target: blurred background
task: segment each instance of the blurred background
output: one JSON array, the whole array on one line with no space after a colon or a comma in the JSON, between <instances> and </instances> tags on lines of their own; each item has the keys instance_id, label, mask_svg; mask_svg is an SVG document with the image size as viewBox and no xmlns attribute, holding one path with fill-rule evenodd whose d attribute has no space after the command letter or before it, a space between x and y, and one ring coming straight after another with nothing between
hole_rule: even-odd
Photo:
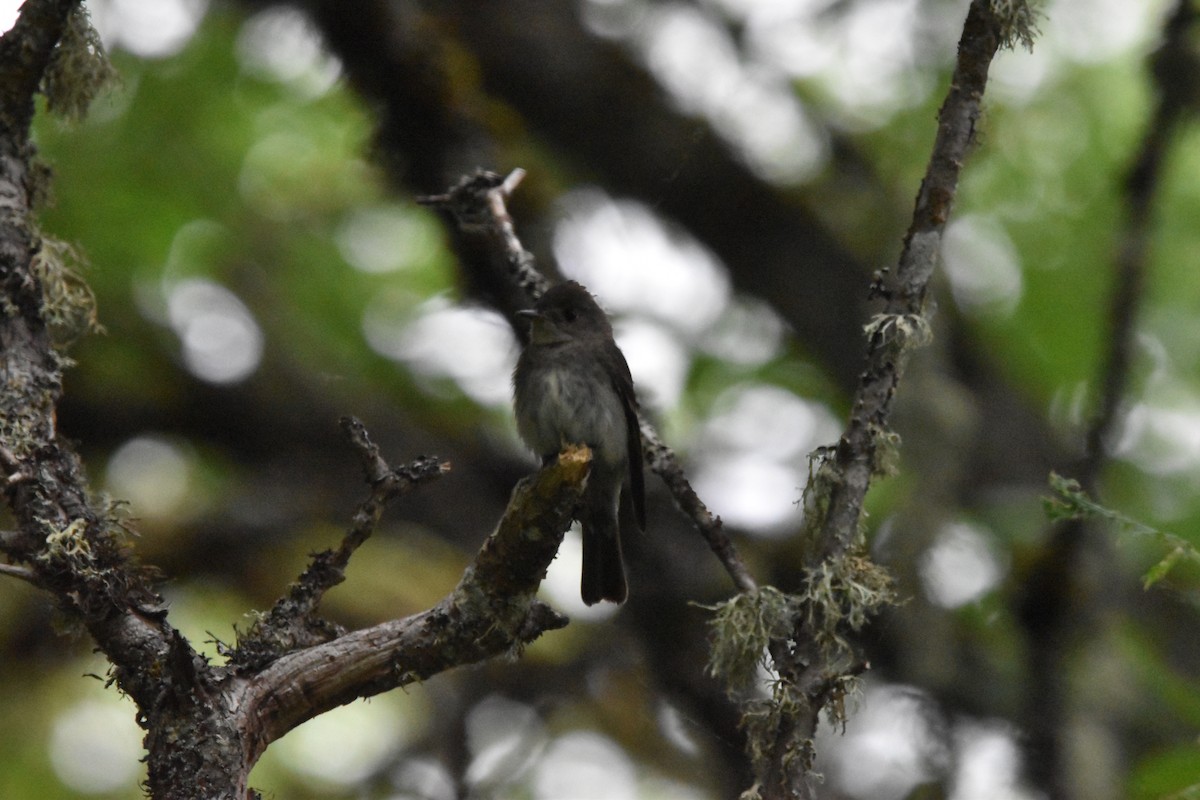
<instances>
[{"instance_id":1,"label":"blurred background","mask_svg":"<svg viewBox=\"0 0 1200 800\"><path fill-rule=\"evenodd\" d=\"M929 150L967 4L962 0L517 0L88 1L121 78L80 124L39 115L35 139L55 178L41 228L77 250L106 332L77 342L58 421L83 454L95 490L127 501L140 558L164 569L172 622L210 656L280 594L313 551L334 544L366 486L336 419L358 415L394 463L436 453L454 472L395 506L324 606L330 617L355 628L425 609L446 593L499 517L514 483L535 467L514 433L508 381L519 347L504 313L521 306L486 257L412 197L441 191L477 167L530 172L511 205L520 235L545 269L584 282L609 310L644 404L712 510L722 516L758 579L792 591L800 581L799 504L813 448L836 441L862 359L871 272L895 262ZM897 472L870 493L867 529L873 555L894 572L903 601L862 633L870 665L844 731L823 725L818 745L822 798L1174 798L1200 780L1197 573L1180 568L1147 592L1140 575L1163 555L1161 544L1100 527L1064 556L1041 506L1051 468L1070 475L1096 404L1114 262L1126 237L1124 177L1150 125L1155 91L1148 64L1172 5L1164 0L1045 0L1037 46L998 57L935 281L935 343L915 355L900 387L895 425L903 441ZM707 610L734 590L713 556L651 477L647 534L627 542L632 598L622 608L579 604L579 538L570 533L542 590L574 622L531 646L519 661L467 668L321 716L274 744L251 777L268 798L730 799L750 784L736 707L705 673ZM1200 137L1186 124L1168 141L1129 386L1099 491L1106 506L1196 541L1200 515ZM62 637L45 595L8 580L0 586L0 796L7 798L140 798L141 747L132 704L102 682L106 667L85 638Z\"/></svg>"}]
</instances>

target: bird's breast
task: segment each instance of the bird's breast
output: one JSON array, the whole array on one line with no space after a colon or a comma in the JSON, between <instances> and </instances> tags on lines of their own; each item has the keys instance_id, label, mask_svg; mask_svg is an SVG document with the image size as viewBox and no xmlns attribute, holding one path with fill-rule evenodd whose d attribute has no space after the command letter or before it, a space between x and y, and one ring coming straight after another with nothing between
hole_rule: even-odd
<instances>
[{"instance_id":1,"label":"bird's breast","mask_svg":"<svg viewBox=\"0 0 1200 800\"><path fill-rule=\"evenodd\" d=\"M557 358L553 359L535 359L524 367L526 373L516 384L516 416L521 437L542 456L557 453L565 444L586 444L595 450L594 457L610 464L620 464L626 460L626 423L622 403L600 365L580 360ZM550 363L537 364L539 360Z\"/></svg>"}]
</instances>

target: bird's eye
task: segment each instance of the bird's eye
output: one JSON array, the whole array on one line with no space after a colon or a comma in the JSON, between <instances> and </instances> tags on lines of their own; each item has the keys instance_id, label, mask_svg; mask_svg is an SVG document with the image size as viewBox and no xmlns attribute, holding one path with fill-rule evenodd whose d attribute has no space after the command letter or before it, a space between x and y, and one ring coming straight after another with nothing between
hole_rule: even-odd
<instances>
[{"instance_id":1,"label":"bird's eye","mask_svg":"<svg viewBox=\"0 0 1200 800\"><path fill-rule=\"evenodd\" d=\"M574 309L569 309L569 308L563 311L563 319L568 323L573 323L576 319L576 313Z\"/></svg>"}]
</instances>

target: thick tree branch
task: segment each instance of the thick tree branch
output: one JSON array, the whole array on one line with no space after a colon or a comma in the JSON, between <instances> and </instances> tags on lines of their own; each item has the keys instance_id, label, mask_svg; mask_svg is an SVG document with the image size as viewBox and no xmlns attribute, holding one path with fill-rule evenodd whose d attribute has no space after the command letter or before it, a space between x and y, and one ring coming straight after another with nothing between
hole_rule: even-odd
<instances>
[{"instance_id":1,"label":"thick tree branch","mask_svg":"<svg viewBox=\"0 0 1200 800\"><path fill-rule=\"evenodd\" d=\"M279 658L238 688L233 703L255 759L268 744L305 720L344 703L424 679L449 668L520 650L546 631L563 627L567 620L533 597L570 524L592 456L587 448L570 448L554 463L517 485L506 513L454 590L429 611L356 632Z\"/></svg>"},{"instance_id":2,"label":"thick tree branch","mask_svg":"<svg viewBox=\"0 0 1200 800\"><path fill-rule=\"evenodd\" d=\"M81 4L81 0L31 0L24 4L16 23L0 40L0 110L0 134L6 141L25 142L34 112L34 98L65 28L69 16Z\"/></svg>"},{"instance_id":3,"label":"thick tree branch","mask_svg":"<svg viewBox=\"0 0 1200 800\"><path fill-rule=\"evenodd\" d=\"M241 800L258 796L248 788L249 772L270 743L303 722L340 705L424 679L439 672L498 655L517 652L544 632L566 626L567 620L534 597L578 503L592 458L588 448L571 448L557 462L517 485L505 515L451 594L428 611L347 634L328 631L324 639L294 635L299 628L311 634L313 616L297 616L298 611L316 610L316 601L363 536L372 532L385 500L441 473L442 465L431 459L397 470L389 469L358 423L346 419L346 427L360 448L373 493L356 514L354 525L340 549L318 557L286 598L256 626L249 644L232 652L231 667L209 668L189 657L190 649L176 633L170 642L169 677L147 720L151 796L177 800Z\"/></svg>"},{"instance_id":4,"label":"thick tree branch","mask_svg":"<svg viewBox=\"0 0 1200 800\"><path fill-rule=\"evenodd\" d=\"M135 565L124 548L122 528L110 513L93 505L80 461L58 435L54 413L62 392L62 358L53 346L45 315L47 299L34 259L40 245L29 218L37 188L31 165L33 150L28 137L35 93L77 2L62 0L31 0L24 5L18 22L0 41L0 297L0 453L5 474L4 495L18 524L16 534L3 542L9 558L19 562L85 626L114 665L117 681L144 709L153 706L159 694L159 683L148 678L149 674L169 674L170 634L158 597L150 586L150 573Z\"/></svg>"}]
</instances>

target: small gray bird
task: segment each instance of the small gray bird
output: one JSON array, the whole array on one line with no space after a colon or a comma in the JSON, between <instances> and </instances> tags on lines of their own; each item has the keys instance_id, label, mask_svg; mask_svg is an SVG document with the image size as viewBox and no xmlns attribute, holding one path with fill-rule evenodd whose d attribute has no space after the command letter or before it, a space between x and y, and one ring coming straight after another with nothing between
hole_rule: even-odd
<instances>
[{"instance_id":1,"label":"small gray bird","mask_svg":"<svg viewBox=\"0 0 1200 800\"><path fill-rule=\"evenodd\" d=\"M544 461L550 463L566 444L585 444L592 450L593 460L579 515L583 536L582 599L588 606L604 600L620 603L626 599L627 589L619 533L618 514L622 489L627 484L639 529L645 526L643 460L637 416L637 403L629 367L613 338L611 325L602 309L584 287L575 282L564 282L549 289L531 310L517 312L531 320L530 339L519 359L513 377L516 419L521 437Z\"/></svg>"}]
</instances>

